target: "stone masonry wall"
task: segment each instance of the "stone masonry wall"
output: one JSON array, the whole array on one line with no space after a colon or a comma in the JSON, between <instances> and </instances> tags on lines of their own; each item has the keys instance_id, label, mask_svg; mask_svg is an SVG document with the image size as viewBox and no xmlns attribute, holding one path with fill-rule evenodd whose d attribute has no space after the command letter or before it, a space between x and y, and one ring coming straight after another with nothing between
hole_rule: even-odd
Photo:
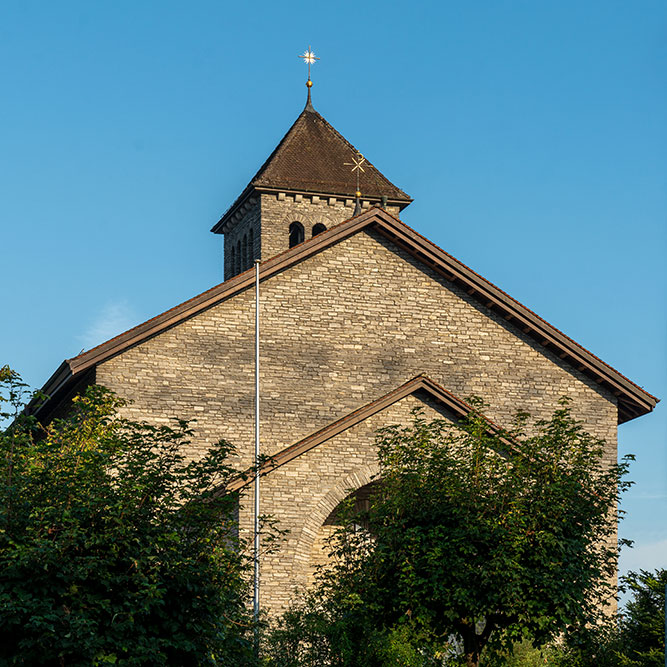
<instances>
[{"instance_id":1,"label":"stone masonry wall","mask_svg":"<svg viewBox=\"0 0 667 667\"><path fill-rule=\"evenodd\" d=\"M224 281L253 266L254 259L261 256L261 211L259 197L251 197L238 213L238 219L224 235ZM251 246L248 250L250 255L249 262L246 257L242 258L239 269L236 259L238 252L238 247L244 248L246 243ZM248 240L252 238L252 243Z\"/></svg>"},{"instance_id":2,"label":"stone masonry wall","mask_svg":"<svg viewBox=\"0 0 667 667\"><path fill-rule=\"evenodd\" d=\"M289 225L296 220L304 226L306 240L311 238L313 226L318 223L324 224L327 228L345 221L353 216L355 201L351 198L346 199L313 195L309 196L297 194L277 193L277 194L261 194L262 242L262 258L266 259L288 249ZM398 217L398 207L387 206L387 211ZM364 210L371 206L371 201L362 200L362 206Z\"/></svg>"},{"instance_id":3,"label":"stone masonry wall","mask_svg":"<svg viewBox=\"0 0 667 667\"><path fill-rule=\"evenodd\" d=\"M362 231L264 281L261 287L261 450L271 455L393 389L422 372L458 396L479 395L489 403L488 416L503 425L517 409L525 409L537 417L549 417L562 394L574 398L575 415L584 420L588 430L608 440L607 462L616 462L617 409L613 396L505 321L373 231ZM251 288L99 365L96 380L134 402L125 409L128 416L163 423L174 417L195 419L196 436L188 453L196 458L221 436L238 445L240 466L251 464L253 447L254 335L254 293ZM345 433L266 477L263 512L274 514L293 530L286 549L263 568L264 603L274 610L285 605L291 586L307 579L306 549L300 545L305 527L316 538L317 503L325 496L333 503L346 489L367 483L372 472L371 432L384 421L379 418L357 428L360 435L355 445ZM250 500L246 498L242 519L247 527Z\"/></svg>"},{"instance_id":4,"label":"stone masonry wall","mask_svg":"<svg viewBox=\"0 0 667 667\"><path fill-rule=\"evenodd\" d=\"M251 267L255 258L268 258L283 252L289 248L289 227L292 222L298 221L303 225L306 239L312 238L313 228L318 222L328 228L352 217L355 203L353 199L284 193L268 194L254 195L237 211L224 234L224 279L226 280ZM236 260L239 247L243 248L252 233L251 257L249 262L244 258L239 264ZM366 210L373 205L380 205L377 201L362 200L362 208ZM394 206L387 206L387 211L398 218L399 208Z\"/></svg>"}]
</instances>

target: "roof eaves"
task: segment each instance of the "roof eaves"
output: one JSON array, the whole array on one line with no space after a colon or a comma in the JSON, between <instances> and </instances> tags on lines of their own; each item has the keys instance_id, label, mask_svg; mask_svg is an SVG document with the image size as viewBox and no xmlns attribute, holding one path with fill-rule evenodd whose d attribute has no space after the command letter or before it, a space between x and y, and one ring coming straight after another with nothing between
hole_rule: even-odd
<instances>
[{"instance_id":1,"label":"roof eaves","mask_svg":"<svg viewBox=\"0 0 667 667\"><path fill-rule=\"evenodd\" d=\"M287 185L261 185L254 186L254 191L262 193L275 193L282 192L292 194L300 194L309 195L318 194L326 196L332 196L340 198L352 199L355 196L348 191L343 190L341 185L341 189L332 189L328 190L324 187L318 188L296 187L291 187ZM387 197L387 203L400 206L402 210L414 200L406 195L406 198L391 197ZM381 201L381 196L374 194L362 195L361 200L374 200ZM323 186L328 184L322 183Z\"/></svg>"},{"instance_id":2,"label":"roof eaves","mask_svg":"<svg viewBox=\"0 0 667 667\"><path fill-rule=\"evenodd\" d=\"M212 232L218 234L226 232L224 228L226 224L236 212L248 199L254 190L253 186L249 184L236 199L230 207L225 212L214 226L209 230Z\"/></svg>"},{"instance_id":3,"label":"roof eaves","mask_svg":"<svg viewBox=\"0 0 667 667\"><path fill-rule=\"evenodd\" d=\"M73 376L72 369L68 360L64 360L52 375L46 382L42 388L41 393L47 398L34 397L26 407L26 411L31 414L37 414L41 409L48 402L51 397L56 395L62 388L66 386Z\"/></svg>"},{"instance_id":4,"label":"roof eaves","mask_svg":"<svg viewBox=\"0 0 667 667\"><path fill-rule=\"evenodd\" d=\"M414 247L415 241L421 248L423 252L412 253L433 268L443 268L437 266L443 262L447 271L443 274L451 283L459 280L473 289L467 293L477 298L491 308L495 306L506 309L511 317L505 317L509 320L514 318L545 336L543 346L550 344L560 347L566 347L572 357L605 375L611 374L617 381L613 384L620 385L636 394L637 398L644 403L647 412L652 410L659 400L648 392L592 353L495 285L401 221L394 218L396 224L390 224L392 231L397 233L393 240L406 241ZM387 225L380 231L387 231ZM391 238L391 234L386 235Z\"/></svg>"}]
</instances>

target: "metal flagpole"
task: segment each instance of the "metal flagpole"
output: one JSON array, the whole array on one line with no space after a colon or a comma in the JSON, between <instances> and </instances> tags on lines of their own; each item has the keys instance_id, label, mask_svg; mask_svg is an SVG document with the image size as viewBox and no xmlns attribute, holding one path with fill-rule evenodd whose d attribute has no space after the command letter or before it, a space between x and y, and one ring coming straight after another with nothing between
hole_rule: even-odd
<instances>
[{"instance_id":1,"label":"metal flagpole","mask_svg":"<svg viewBox=\"0 0 667 667\"><path fill-rule=\"evenodd\" d=\"M255 429L255 455L254 459L255 471L254 494L254 609L254 619L257 624L259 617L259 591L260 583L259 579L260 571L259 563L260 551L259 519L260 505L260 479L259 468L260 448L259 409L259 382L260 374L259 346L260 324L259 297L259 272L260 260L256 258L255 263Z\"/></svg>"}]
</instances>

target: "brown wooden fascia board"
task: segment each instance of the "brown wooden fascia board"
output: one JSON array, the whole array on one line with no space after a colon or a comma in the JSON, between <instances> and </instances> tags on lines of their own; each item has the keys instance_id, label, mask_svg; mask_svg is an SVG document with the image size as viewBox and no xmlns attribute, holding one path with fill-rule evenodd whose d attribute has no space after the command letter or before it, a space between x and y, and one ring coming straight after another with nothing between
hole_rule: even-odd
<instances>
[{"instance_id":1,"label":"brown wooden fascia board","mask_svg":"<svg viewBox=\"0 0 667 667\"><path fill-rule=\"evenodd\" d=\"M352 412L310 435L280 451L274 455L260 467L260 474L265 475L286 464L310 450L351 428L406 397L419 391L424 391L432 398L454 413L458 419L468 414L472 408L463 401L449 392L426 376L420 375L407 382L396 389ZM251 472L246 472L243 477L236 478L225 488L223 492L235 492L252 482ZM491 428L498 429L495 425L489 422Z\"/></svg>"},{"instance_id":2,"label":"brown wooden fascia board","mask_svg":"<svg viewBox=\"0 0 667 667\"><path fill-rule=\"evenodd\" d=\"M470 405L442 387L424 374L414 378L387 394L367 404L273 455L260 468L260 475L266 475L296 458L374 415L408 396L422 391L452 412L458 420L468 415L473 409ZM221 493L236 492L251 483L253 475L252 470L247 470L243 475L237 478L224 488ZM502 429L490 419L483 417L488 424L488 433L499 433ZM516 451L516 445L503 435L500 440L510 449Z\"/></svg>"},{"instance_id":3,"label":"brown wooden fascia board","mask_svg":"<svg viewBox=\"0 0 667 667\"><path fill-rule=\"evenodd\" d=\"M73 375L69 362L67 360L62 362L56 370L43 386L42 393L49 397L44 401L39 404L37 399L33 398L27 406L27 412L34 414L38 414L42 407L48 403L50 398L58 393L72 379Z\"/></svg>"},{"instance_id":4,"label":"brown wooden fascia board","mask_svg":"<svg viewBox=\"0 0 667 667\"><path fill-rule=\"evenodd\" d=\"M404 224L391 222L376 226L382 232L389 232L388 237L393 236L412 248L426 259L427 263L449 279L458 279L472 290L475 298L482 300L488 306L497 306L506 316L517 320L516 325L529 327L529 330L542 337L541 344L550 343L572 358L573 362L583 366L588 375L604 379L610 386L631 394L647 411L651 411L658 402L653 397L621 376L613 369L597 359L590 353L576 344L543 320L487 281L429 242Z\"/></svg>"}]
</instances>

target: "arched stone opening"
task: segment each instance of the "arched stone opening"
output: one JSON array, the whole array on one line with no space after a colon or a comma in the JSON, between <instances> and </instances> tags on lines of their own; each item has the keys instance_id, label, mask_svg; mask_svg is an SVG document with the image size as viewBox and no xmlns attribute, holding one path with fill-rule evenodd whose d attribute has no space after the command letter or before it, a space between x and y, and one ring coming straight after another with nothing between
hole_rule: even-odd
<instances>
[{"instance_id":1,"label":"arched stone opening","mask_svg":"<svg viewBox=\"0 0 667 667\"><path fill-rule=\"evenodd\" d=\"M305 240L305 231L303 226L299 221L295 221L290 224L289 229L289 247L291 248L301 243Z\"/></svg>"},{"instance_id":2,"label":"arched stone opening","mask_svg":"<svg viewBox=\"0 0 667 667\"><path fill-rule=\"evenodd\" d=\"M317 223L313 226L312 231L312 236L314 237L319 234L325 231L326 231L326 226L322 223Z\"/></svg>"},{"instance_id":3,"label":"arched stone opening","mask_svg":"<svg viewBox=\"0 0 667 667\"><path fill-rule=\"evenodd\" d=\"M330 561L330 540L338 529L343 523L344 514L348 507L354 512L367 510L370 506L372 495L380 481L374 480L351 492L334 507L319 528L311 546L308 570L308 584L313 584L315 573L318 567L326 566Z\"/></svg>"},{"instance_id":4,"label":"arched stone opening","mask_svg":"<svg viewBox=\"0 0 667 667\"><path fill-rule=\"evenodd\" d=\"M314 545L316 541L323 545L324 532L331 528L323 528L326 521L345 498L356 490L374 482L379 469L375 463L340 478L338 482L323 495L305 514L303 523L297 539L290 578L292 586L297 589L311 583L313 579L314 569L311 565L312 554L318 552Z\"/></svg>"}]
</instances>

